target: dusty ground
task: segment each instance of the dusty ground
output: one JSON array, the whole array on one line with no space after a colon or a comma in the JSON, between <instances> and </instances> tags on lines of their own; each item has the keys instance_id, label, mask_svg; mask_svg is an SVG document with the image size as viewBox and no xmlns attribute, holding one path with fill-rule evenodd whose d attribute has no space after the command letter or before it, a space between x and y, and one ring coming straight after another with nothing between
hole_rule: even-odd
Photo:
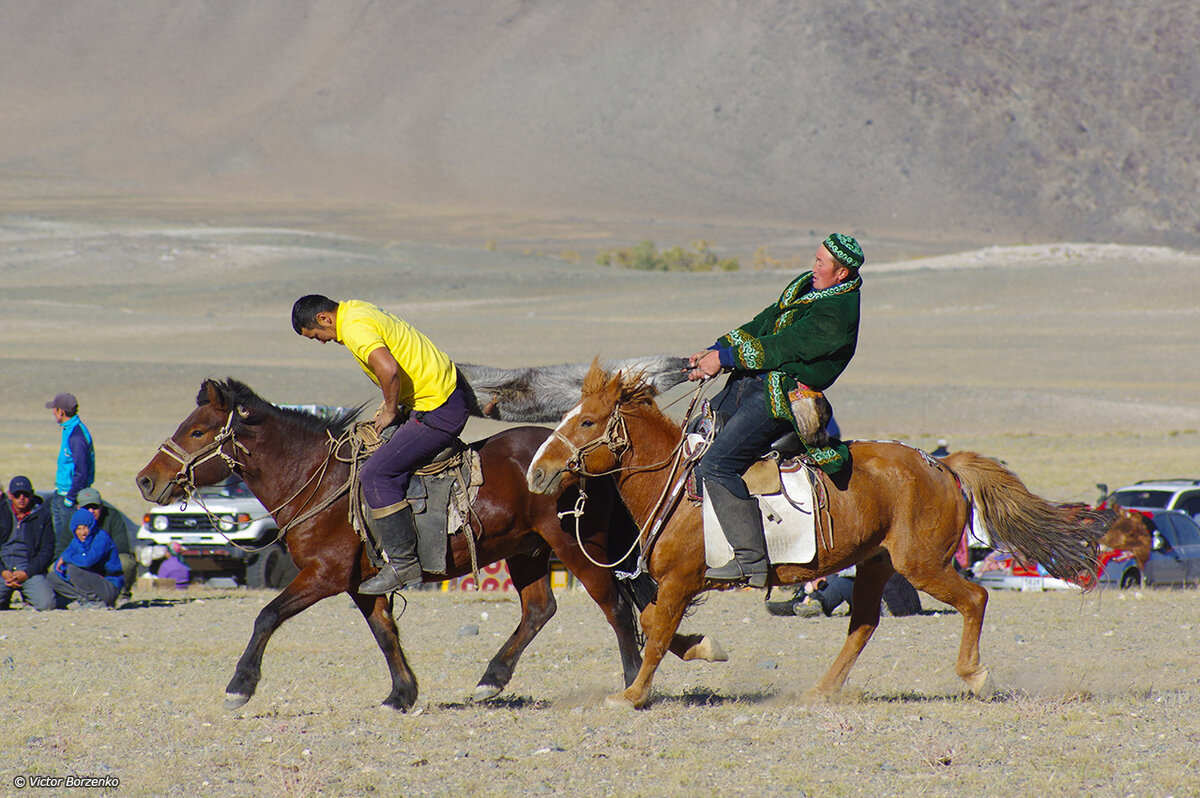
<instances>
[{"instance_id":1,"label":"dusty ground","mask_svg":"<svg viewBox=\"0 0 1200 798\"><path fill-rule=\"evenodd\" d=\"M844 619L771 618L753 591L713 595L685 625L716 634L731 654L724 664L664 663L651 707L641 713L604 708L602 697L620 686L615 645L597 610L582 592L560 593L560 611L526 653L509 691L486 706L466 702L487 660L517 620L516 603L473 594L415 593L399 624L422 689L417 711L405 716L376 706L388 690L384 664L360 617L343 596L328 600L288 623L268 646L259 694L238 712L221 709L224 688L258 611L271 597L261 592L150 594L120 611L12 612L0 615L0 698L0 774L6 795L16 775L117 776L120 795L309 795L313 794L450 795L578 794L659 796L712 795L1056 795L1133 796L1196 795L1195 754L1200 724L1200 669L1194 655L1200 597L1195 591L1110 592L1100 595L993 593L983 639L984 656L1001 690L989 703L963 697L952 667L961 621L925 597L925 615L885 619L851 676L845 702L813 706L799 697L831 660L844 636Z\"/></svg>"}]
</instances>

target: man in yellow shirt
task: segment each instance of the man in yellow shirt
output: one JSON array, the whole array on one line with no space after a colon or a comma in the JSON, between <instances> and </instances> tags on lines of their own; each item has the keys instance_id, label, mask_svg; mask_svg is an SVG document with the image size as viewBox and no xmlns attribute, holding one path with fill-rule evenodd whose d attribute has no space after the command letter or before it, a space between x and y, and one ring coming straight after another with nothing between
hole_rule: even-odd
<instances>
[{"instance_id":1,"label":"man in yellow shirt","mask_svg":"<svg viewBox=\"0 0 1200 798\"><path fill-rule=\"evenodd\" d=\"M364 499L369 509L368 526L388 561L379 574L359 586L359 593L376 595L422 583L422 571L416 552L416 528L412 509L405 495L413 472L454 441L464 428L468 417L468 389L451 360L424 335L399 318L367 302L352 300L337 302L322 295L307 295L294 302L291 325L298 334L325 344L334 341L345 346L383 394L383 405L374 422L378 431L402 421L392 437L371 455L360 471Z\"/></svg>"}]
</instances>

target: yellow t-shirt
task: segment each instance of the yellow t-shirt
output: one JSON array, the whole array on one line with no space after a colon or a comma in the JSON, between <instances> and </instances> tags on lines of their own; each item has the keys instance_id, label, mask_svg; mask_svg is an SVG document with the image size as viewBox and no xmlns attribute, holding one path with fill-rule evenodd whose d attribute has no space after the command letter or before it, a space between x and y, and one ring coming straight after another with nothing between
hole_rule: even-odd
<instances>
[{"instance_id":1,"label":"yellow t-shirt","mask_svg":"<svg viewBox=\"0 0 1200 798\"><path fill-rule=\"evenodd\" d=\"M400 366L399 402L417 411L429 411L441 406L456 387L457 375L454 363L425 336L405 321L367 302L355 300L339 302L336 319L336 339L354 355L364 372L378 385L378 380L368 365L368 356L376 349L386 346Z\"/></svg>"}]
</instances>

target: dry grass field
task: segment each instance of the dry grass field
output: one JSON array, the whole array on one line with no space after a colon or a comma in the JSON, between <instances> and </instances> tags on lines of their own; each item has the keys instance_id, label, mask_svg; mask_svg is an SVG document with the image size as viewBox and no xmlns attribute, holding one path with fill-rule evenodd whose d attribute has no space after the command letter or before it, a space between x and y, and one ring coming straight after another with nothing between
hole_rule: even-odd
<instances>
[{"instance_id":1,"label":"dry grass field","mask_svg":"<svg viewBox=\"0 0 1200 798\"><path fill-rule=\"evenodd\" d=\"M924 596L924 615L885 619L851 676L845 701L809 706L799 696L831 661L844 636L845 619L777 618L764 612L761 595L748 591L712 595L684 625L715 634L730 651L727 664L663 663L651 707L638 713L605 708L601 698L620 687L616 646L597 609L581 591L559 593L559 611L526 653L509 690L487 705L466 702L486 662L517 620L517 605L505 596L432 592L414 593L398 622L422 691L416 710L405 716L376 706L387 692L386 670L362 619L343 596L327 600L286 624L268 647L259 694L239 711L222 710L223 690L267 593L194 590L148 593L120 611L14 612L0 616L4 661L0 667L0 770L7 795L16 775L119 777L118 795L467 795L566 794L658 796L723 795L995 795L1196 796L1196 755L1200 722L1200 667L1195 656L1200 595L1195 591L1110 591L1098 596L993 592L983 639L984 658L1001 690L990 702L965 697L953 669L961 619Z\"/></svg>"}]
</instances>

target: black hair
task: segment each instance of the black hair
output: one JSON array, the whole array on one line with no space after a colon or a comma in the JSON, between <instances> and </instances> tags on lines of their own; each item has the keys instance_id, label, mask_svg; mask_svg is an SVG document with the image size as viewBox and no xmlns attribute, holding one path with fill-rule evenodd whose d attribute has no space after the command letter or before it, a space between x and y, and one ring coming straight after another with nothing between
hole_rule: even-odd
<instances>
[{"instance_id":1,"label":"black hair","mask_svg":"<svg viewBox=\"0 0 1200 798\"><path fill-rule=\"evenodd\" d=\"M337 302L323 295L311 294L299 298L293 305L291 317L293 329L297 334L301 334L306 329L312 330L317 328L318 324L316 317L321 312L336 313L338 306Z\"/></svg>"}]
</instances>

